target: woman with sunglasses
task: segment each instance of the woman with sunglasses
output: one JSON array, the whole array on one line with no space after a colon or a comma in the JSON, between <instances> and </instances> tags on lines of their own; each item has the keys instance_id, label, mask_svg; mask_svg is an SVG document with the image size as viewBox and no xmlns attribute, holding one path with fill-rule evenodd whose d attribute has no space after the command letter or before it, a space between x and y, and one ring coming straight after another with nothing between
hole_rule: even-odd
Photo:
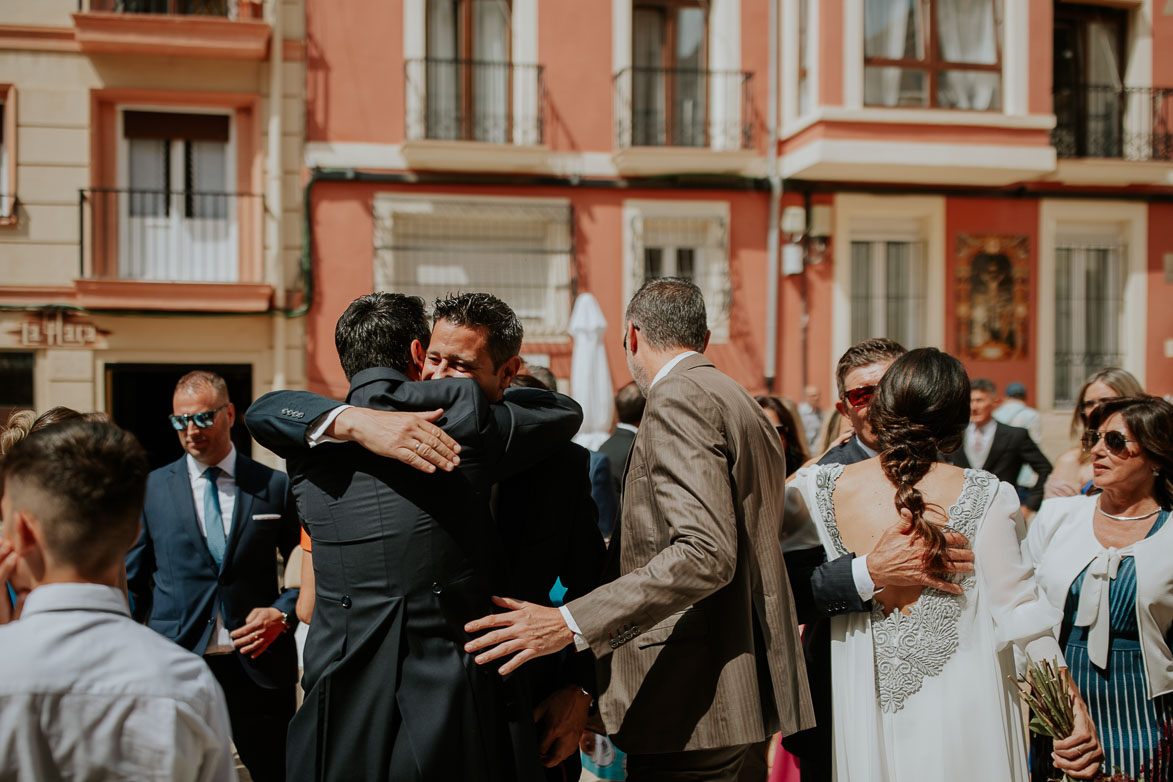
<instances>
[{"instance_id":1,"label":"woman with sunglasses","mask_svg":"<svg viewBox=\"0 0 1173 782\"><path fill-rule=\"evenodd\" d=\"M1078 441L1087 427L1088 416L1095 407L1108 399L1143 396L1145 392L1135 377L1125 370L1115 367L1107 367L1098 371L1086 380L1079 390L1071 424L1071 436ZM1044 499L1085 493L1091 488L1092 472L1090 456L1085 450L1078 446L1061 455L1054 463L1054 470L1045 483Z\"/></svg>"},{"instance_id":2,"label":"woman with sunglasses","mask_svg":"<svg viewBox=\"0 0 1173 782\"><path fill-rule=\"evenodd\" d=\"M903 523L906 534L929 543L925 571L949 578L949 587L889 586L873 594L871 611L839 614L830 618L833 743L835 782L900 782L948 780L955 782L1024 782L1028 777L1026 746L1016 692L1013 646L1034 658L1063 660L1052 630L1061 615L1038 590L1031 566L1021 550L1024 525L1015 488L982 470L962 469L939 460L939 454L959 448L970 417L970 382L960 361L933 348L912 350L893 362L876 387L867 415L880 455L851 465L830 464L801 469L790 484L801 493L828 557L867 556L890 527ZM1088 747L1071 751L1063 770L1089 779L1098 768L1098 748L1080 701L1078 739ZM974 574L956 577L946 560L950 533L961 533L974 553Z\"/></svg>"},{"instance_id":3,"label":"woman with sunglasses","mask_svg":"<svg viewBox=\"0 0 1173 782\"><path fill-rule=\"evenodd\" d=\"M806 445L806 440L797 408L792 401L769 395L759 395L754 398L776 430L782 442L786 460L786 477L790 476L806 462L809 457Z\"/></svg>"},{"instance_id":4,"label":"woman with sunglasses","mask_svg":"<svg viewBox=\"0 0 1173 782\"><path fill-rule=\"evenodd\" d=\"M1109 775L1118 769L1133 779L1143 772L1145 780L1173 780L1170 754L1173 725L1173 655L1168 644L1173 622L1173 524L1167 523L1173 500L1173 405L1155 396L1106 400L1091 411L1082 443L1092 469L1094 486L1091 494L1045 500L1026 541L1039 582L1052 603L1064 612L1057 631L1073 678L1087 704L1106 755L1105 770ZM1049 752L1039 752L1035 780L1049 779Z\"/></svg>"}]
</instances>

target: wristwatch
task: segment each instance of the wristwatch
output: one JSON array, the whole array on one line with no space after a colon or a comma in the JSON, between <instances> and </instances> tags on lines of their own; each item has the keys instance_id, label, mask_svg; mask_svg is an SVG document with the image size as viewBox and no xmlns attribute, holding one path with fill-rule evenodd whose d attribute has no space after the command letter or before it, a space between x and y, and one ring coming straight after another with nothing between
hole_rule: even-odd
<instances>
[{"instance_id":1,"label":"wristwatch","mask_svg":"<svg viewBox=\"0 0 1173 782\"><path fill-rule=\"evenodd\" d=\"M282 611L281 613L284 630L288 631L292 628L293 624L287 612Z\"/></svg>"}]
</instances>

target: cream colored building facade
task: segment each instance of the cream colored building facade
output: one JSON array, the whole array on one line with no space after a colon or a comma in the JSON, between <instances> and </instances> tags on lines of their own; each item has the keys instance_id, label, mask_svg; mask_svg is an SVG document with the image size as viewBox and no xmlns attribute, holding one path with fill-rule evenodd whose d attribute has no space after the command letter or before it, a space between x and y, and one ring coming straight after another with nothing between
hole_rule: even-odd
<instances>
[{"instance_id":1,"label":"cream colored building facade","mask_svg":"<svg viewBox=\"0 0 1173 782\"><path fill-rule=\"evenodd\" d=\"M300 310L306 287L301 274L302 214L302 153L305 130L304 6L301 0L81 0L0 1L0 408L65 406L104 411L138 434L159 461L163 444L176 444L166 420L173 380L191 367L222 368L239 408L273 388L305 385L305 333Z\"/></svg>"}]
</instances>

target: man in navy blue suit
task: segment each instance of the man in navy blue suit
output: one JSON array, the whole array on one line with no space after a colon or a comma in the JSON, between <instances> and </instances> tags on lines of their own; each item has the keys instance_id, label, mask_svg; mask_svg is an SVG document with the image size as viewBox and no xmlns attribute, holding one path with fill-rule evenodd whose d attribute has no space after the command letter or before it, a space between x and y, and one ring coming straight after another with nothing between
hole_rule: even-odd
<instances>
[{"instance_id":1,"label":"man in navy blue suit","mask_svg":"<svg viewBox=\"0 0 1173 782\"><path fill-rule=\"evenodd\" d=\"M285 780L285 741L287 725L294 712L297 663L293 634L297 589L279 589L276 552L287 558L299 539L299 526L287 476L236 452L229 434L236 415L223 378L211 372L194 371L179 380L174 395L171 422L186 453L180 460L152 472L148 478L141 533L127 557L128 588L135 618L194 653L202 655L226 693L235 747L254 781Z\"/></svg>"}]
</instances>

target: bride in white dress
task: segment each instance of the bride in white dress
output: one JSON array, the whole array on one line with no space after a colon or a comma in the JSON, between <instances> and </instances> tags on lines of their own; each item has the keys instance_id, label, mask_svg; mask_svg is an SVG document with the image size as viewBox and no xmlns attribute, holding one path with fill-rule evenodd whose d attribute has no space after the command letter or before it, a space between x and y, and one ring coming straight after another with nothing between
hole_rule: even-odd
<instances>
[{"instance_id":1,"label":"bride in white dress","mask_svg":"<svg viewBox=\"0 0 1173 782\"><path fill-rule=\"evenodd\" d=\"M837 782L908 782L926 780L1025 782L1028 778L1024 728L1016 688L1014 646L1034 660L1064 660L1053 631L1061 617L1035 585L1032 568L1019 549L1026 531L1015 489L981 470L964 470L936 461L938 453L959 447L969 418L969 381L959 361L934 349L913 350L892 364L875 391L868 418L879 440L881 455L858 464L813 466L799 471L792 484L803 496L829 559L869 552L885 529L902 520L934 547L926 566L929 572L944 572L945 529L961 532L975 553L975 573L961 578L962 595L921 587L889 587L876 592L871 612L843 614L831 618L834 769ZM1092 737L1087 752L1097 751Z\"/></svg>"}]
</instances>

